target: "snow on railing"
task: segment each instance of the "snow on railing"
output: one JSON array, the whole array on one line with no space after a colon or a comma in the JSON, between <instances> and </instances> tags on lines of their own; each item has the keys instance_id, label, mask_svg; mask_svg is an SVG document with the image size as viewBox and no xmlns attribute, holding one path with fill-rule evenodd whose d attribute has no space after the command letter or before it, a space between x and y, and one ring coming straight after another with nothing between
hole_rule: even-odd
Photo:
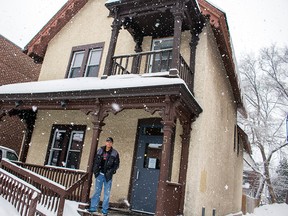
<instances>
[{"instance_id":1,"label":"snow on railing","mask_svg":"<svg viewBox=\"0 0 288 216\"><path fill-rule=\"evenodd\" d=\"M88 177L87 173L79 171L82 175L75 178L70 177L65 179L65 186L62 185L63 182L56 182L40 174L43 171L52 173L58 168L54 167L55 168L47 167L47 169L43 167L42 171L38 174L31 170L27 169L27 166L24 168L13 163L7 160L2 160L1 164L1 168L2 168L14 175L39 189L41 193L38 203L39 204L44 207L48 210L52 211L59 216L63 215L63 211L64 207L65 199L73 197L76 198L81 199L81 196L75 196L76 194L81 195L83 191L83 186ZM61 171L64 175L60 176L61 180L64 180L61 178L65 175L68 176L66 172L62 169ZM73 171L68 170L69 173ZM75 173L79 173L77 170ZM21 162L20 164L24 166ZM54 177L56 172L54 172Z\"/></svg>"},{"instance_id":2,"label":"snow on railing","mask_svg":"<svg viewBox=\"0 0 288 216\"><path fill-rule=\"evenodd\" d=\"M24 181L11 174L4 170L0 168L0 195L12 204L20 214L20 215L27 216L34 216L36 212L37 202L39 200L41 192L36 188L30 185Z\"/></svg>"}]
</instances>

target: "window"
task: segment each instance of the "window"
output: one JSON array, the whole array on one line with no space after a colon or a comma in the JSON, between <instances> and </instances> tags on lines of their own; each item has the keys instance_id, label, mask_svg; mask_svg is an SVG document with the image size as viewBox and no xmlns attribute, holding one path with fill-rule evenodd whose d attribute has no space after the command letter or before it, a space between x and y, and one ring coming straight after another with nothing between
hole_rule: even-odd
<instances>
[{"instance_id":1,"label":"window","mask_svg":"<svg viewBox=\"0 0 288 216\"><path fill-rule=\"evenodd\" d=\"M46 158L46 164L54 166L59 166L68 168L79 169L80 162L86 126L82 125L73 125L75 126L67 125L53 125L51 132L50 142L49 143Z\"/></svg>"},{"instance_id":2,"label":"window","mask_svg":"<svg viewBox=\"0 0 288 216\"><path fill-rule=\"evenodd\" d=\"M146 143L145 149L144 160L144 168L156 169L160 169L160 164L162 148L162 144L154 143Z\"/></svg>"},{"instance_id":3,"label":"window","mask_svg":"<svg viewBox=\"0 0 288 216\"><path fill-rule=\"evenodd\" d=\"M12 161L17 161L18 159L18 157L15 153L7 151L6 153L7 159L11 160Z\"/></svg>"},{"instance_id":4,"label":"window","mask_svg":"<svg viewBox=\"0 0 288 216\"><path fill-rule=\"evenodd\" d=\"M97 77L99 72L100 61L101 59L104 43L96 43L98 44L93 44L82 46L73 47L69 64L67 75L68 78L83 77Z\"/></svg>"},{"instance_id":5,"label":"window","mask_svg":"<svg viewBox=\"0 0 288 216\"><path fill-rule=\"evenodd\" d=\"M169 71L172 59L172 58L173 38L166 38L162 39L157 39L153 40L152 49L152 51L158 51L163 50L163 51L153 55L152 58L150 68L151 68L151 72L160 72Z\"/></svg>"}]
</instances>

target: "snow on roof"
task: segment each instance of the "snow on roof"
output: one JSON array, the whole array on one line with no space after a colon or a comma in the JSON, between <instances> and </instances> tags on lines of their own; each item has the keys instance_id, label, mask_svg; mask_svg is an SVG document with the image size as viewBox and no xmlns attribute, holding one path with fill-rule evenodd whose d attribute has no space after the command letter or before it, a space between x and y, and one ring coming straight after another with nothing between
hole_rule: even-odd
<instances>
[{"instance_id":1,"label":"snow on roof","mask_svg":"<svg viewBox=\"0 0 288 216\"><path fill-rule=\"evenodd\" d=\"M141 75L131 74L129 75L120 75L110 76L105 79L102 79L94 77L86 77L66 79L50 80L45 81L31 82L12 84L0 86L0 94L21 94L38 93L61 92L79 91L92 90L110 89L125 88L140 87L168 85L181 84L185 84L185 82L180 78L154 77L150 77L154 75Z\"/></svg>"},{"instance_id":2,"label":"snow on roof","mask_svg":"<svg viewBox=\"0 0 288 216\"><path fill-rule=\"evenodd\" d=\"M117 2L121 2L121 0L107 0L106 3L107 4Z\"/></svg>"}]
</instances>

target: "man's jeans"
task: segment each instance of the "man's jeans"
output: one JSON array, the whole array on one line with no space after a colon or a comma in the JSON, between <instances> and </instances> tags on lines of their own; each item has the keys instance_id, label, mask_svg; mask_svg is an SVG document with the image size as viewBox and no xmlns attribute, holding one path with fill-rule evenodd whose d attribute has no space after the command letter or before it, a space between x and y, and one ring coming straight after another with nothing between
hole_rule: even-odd
<instances>
[{"instance_id":1,"label":"man's jeans","mask_svg":"<svg viewBox=\"0 0 288 216\"><path fill-rule=\"evenodd\" d=\"M91 199L90 209L91 207L95 207L96 209L97 210L100 199L102 188L104 184L104 195L102 207L102 212L103 214L107 214L108 213L110 194L112 184L112 180L111 180L107 182L105 178L104 174L100 173L96 179L95 182L95 190L94 194Z\"/></svg>"}]
</instances>

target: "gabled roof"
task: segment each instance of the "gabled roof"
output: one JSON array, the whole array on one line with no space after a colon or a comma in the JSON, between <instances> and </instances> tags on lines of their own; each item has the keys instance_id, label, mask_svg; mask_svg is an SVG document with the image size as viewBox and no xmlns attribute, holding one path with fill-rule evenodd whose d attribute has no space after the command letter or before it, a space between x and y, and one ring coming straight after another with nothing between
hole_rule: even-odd
<instances>
[{"instance_id":1,"label":"gabled roof","mask_svg":"<svg viewBox=\"0 0 288 216\"><path fill-rule=\"evenodd\" d=\"M237 67L237 63L236 58L234 54L233 46L229 31L226 14L224 12L217 8L207 1L203 0L198 0L198 1L202 14L208 17L214 33L218 46L229 80L231 84L234 95L239 108L242 108L242 112L245 117L246 113L243 103L243 97L241 92L240 83L240 79L238 76Z\"/></svg>"},{"instance_id":2,"label":"gabled roof","mask_svg":"<svg viewBox=\"0 0 288 216\"><path fill-rule=\"evenodd\" d=\"M59 31L70 21L72 17L76 15L79 10L89 1L87 0L68 0L64 5L48 22L34 37L26 46L24 49L28 56L33 57L35 61L40 62L42 62L46 52L48 44Z\"/></svg>"},{"instance_id":3,"label":"gabled roof","mask_svg":"<svg viewBox=\"0 0 288 216\"><path fill-rule=\"evenodd\" d=\"M34 63L32 59L23 53L22 49L1 35L0 36L0 46L1 50L0 55L0 71L1 75L0 86L3 85L14 83L26 82L33 81L37 81L41 69L41 65Z\"/></svg>"},{"instance_id":4,"label":"gabled roof","mask_svg":"<svg viewBox=\"0 0 288 216\"><path fill-rule=\"evenodd\" d=\"M225 68L231 84L233 93L237 104L243 111L242 113L245 113L245 109L243 105L243 101L242 96L240 89L239 79L237 74L237 70L236 61L233 50L233 46L231 41L226 17L225 13L214 6L210 3L204 0L198 0L201 11L202 14L208 17L212 26L214 33ZM42 61L45 55L48 44L53 38L71 19L87 2L89 0L69 0L52 18L25 47L25 52L36 61Z\"/></svg>"}]
</instances>

